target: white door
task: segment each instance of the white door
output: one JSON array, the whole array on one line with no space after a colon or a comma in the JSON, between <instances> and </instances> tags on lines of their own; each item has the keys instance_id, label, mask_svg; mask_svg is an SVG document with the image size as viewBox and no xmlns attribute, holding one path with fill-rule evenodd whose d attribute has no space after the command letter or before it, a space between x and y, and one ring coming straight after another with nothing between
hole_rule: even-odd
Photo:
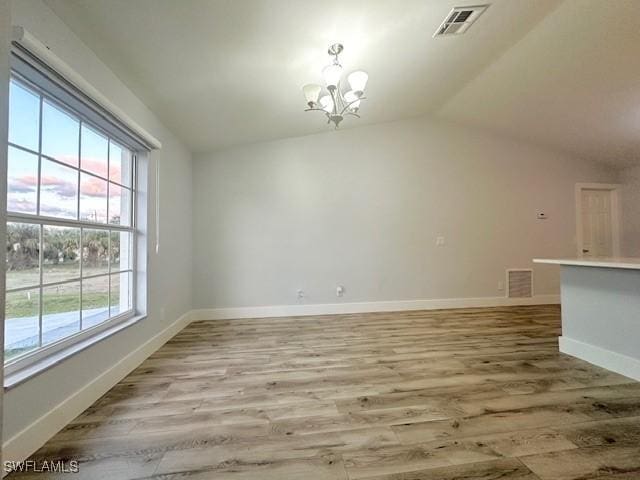
<instances>
[{"instance_id":1,"label":"white door","mask_svg":"<svg viewBox=\"0 0 640 480\"><path fill-rule=\"evenodd\" d=\"M581 194L582 196L582 227L583 231L582 240L582 252L585 257L605 257L613 255L612 212L611 190L587 189L583 189Z\"/></svg>"}]
</instances>

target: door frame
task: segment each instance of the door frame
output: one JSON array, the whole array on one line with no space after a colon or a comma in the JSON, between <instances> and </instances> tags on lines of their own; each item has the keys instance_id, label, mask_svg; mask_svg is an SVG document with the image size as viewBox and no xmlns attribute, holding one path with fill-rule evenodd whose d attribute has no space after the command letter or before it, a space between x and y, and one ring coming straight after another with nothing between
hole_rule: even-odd
<instances>
[{"instance_id":1,"label":"door frame","mask_svg":"<svg viewBox=\"0 0 640 480\"><path fill-rule=\"evenodd\" d=\"M611 200L611 209L612 249L614 257L620 257L620 214L621 210L620 205L620 191L623 186L619 184L599 183L576 183L575 188L576 216L576 234L577 254L579 258L584 257L583 248L583 232L582 209L582 190L601 190L610 192Z\"/></svg>"}]
</instances>

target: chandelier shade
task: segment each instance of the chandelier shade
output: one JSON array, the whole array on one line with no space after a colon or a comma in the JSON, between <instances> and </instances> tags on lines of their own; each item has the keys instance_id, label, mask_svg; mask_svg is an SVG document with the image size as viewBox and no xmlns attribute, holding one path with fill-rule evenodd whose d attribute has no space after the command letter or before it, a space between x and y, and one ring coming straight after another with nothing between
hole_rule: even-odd
<instances>
[{"instance_id":1,"label":"chandelier shade","mask_svg":"<svg viewBox=\"0 0 640 480\"><path fill-rule=\"evenodd\" d=\"M308 84L303 87L303 92L308 104L313 104L317 103L321 90L322 86L315 84Z\"/></svg>"},{"instance_id":2,"label":"chandelier shade","mask_svg":"<svg viewBox=\"0 0 640 480\"><path fill-rule=\"evenodd\" d=\"M351 88L344 94L341 88L341 80L343 73L343 67L339 62L338 57L344 48L341 44L332 44L327 52L334 57L331 64L323 68L322 73L325 83L325 93L320 85L314 84L304 85L302 89L308 106L307 111L320 111L326 115L328 123L333 123L336 129L347 115L359 117L358 111L361 105L361 101L365 99L364 92L368 79L367 73L363 71L355 71L348 75L347 80Z\"/></svg>"},{"instance_id":3,"label":"chandelier shade","mask_svg":"<svg viewBox=\"0 0 640 480\"><path fill-rule=\"evenodd\" d=\"M349 84L354 92L363 92L365 88L366 84L368 80L368 73L361 71L357 71L352 73L348 76L348 80Z\"/></svg>"},{"instance_id":4,"label":"chandelier shade","mask_svg":"<svg viewBox=\"0 0 640 480\"><path fill-rule=\"evenodd\" d=\"M324 79L326 83L327 87L337 87L341 77L342 73L342 66L338 64L333 64L325 67L322 72Z\"/></svg>"}]
</instances>

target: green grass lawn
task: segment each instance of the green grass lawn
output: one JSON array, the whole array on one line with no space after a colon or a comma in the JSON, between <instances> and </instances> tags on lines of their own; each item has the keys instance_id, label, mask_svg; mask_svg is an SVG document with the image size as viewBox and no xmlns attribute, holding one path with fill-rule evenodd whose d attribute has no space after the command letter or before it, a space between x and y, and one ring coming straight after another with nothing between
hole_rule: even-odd
<instances>
[{"instance_id":1,"label":"green grass lawn","mask_svg":"<svg viewBox=\"0 0 640 480\"><path fill-rule=\"evenodd\" d=\"M44 295L43 301L44 309L44 314L53 314L79 310L79 295L75 294L51 294L49 295ZM29 300L26 296L22 299L13 299L6 304L6 318L15 318L33 316L37 316L37 311L38 307L36 303L34 311L34 300ZM83 309L90 309L108 306L108 295L106 291L104 292L87 292L83 294Z\"/></svg>"},{"instance_id":2,"label":"green grass lawn","mask_svg":"<svg viewBox=\"0 0 640 480\"><path fill-rule=\"evenodd\" d=\"M79 281L56 286L44 287L43 306L43 314L53 314L79 310ZM32 290L8 293L6 299L6 318L12 318L38 316L38 289L36 285ZM108 306L109 276L90 279L85 279L83 285L83 309L90 309ZM45 282L62 281L73 277L75 269L68 266L58 267L48 270L45 266ZM7 278L13 277L13 283L25 285L37 284L39 277L36 270L35 275L33 271L20 271L8 272ZM114 275L112 279L112 291L118 292L119 275ZM103 273L105 269L85 269L85 273L90 275ZM27 298L30 291L31 299ZM119 303L116 298L114 304Z\"/></svg>"},{"instance_id":3,"label":"green grass lawn","mask_svg":"<svg viewBox=\"0 0 640 480\"><path fill-rule=\"evenodd\" d=\"M43 279L44 283L52 283L69 280L80 276L79 262L69 262L71 263L52 265L48 264L44 265L43 274ZM20 288L39 284L40 274L38 267L21 270L8 270L6 273L6 279L7 289ZM85 266L83 269L83 276L97 275L108 273L108 267L106 263L99 266Z\"/></svg>"}]
</instances>

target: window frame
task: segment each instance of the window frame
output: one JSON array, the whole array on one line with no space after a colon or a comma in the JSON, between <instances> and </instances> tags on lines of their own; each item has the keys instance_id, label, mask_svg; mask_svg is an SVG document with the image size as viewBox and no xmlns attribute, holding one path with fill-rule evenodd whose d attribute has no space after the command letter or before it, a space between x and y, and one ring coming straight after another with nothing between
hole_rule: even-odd
<instances>
[{"instance_id":1,"label":"window frame","mask_svg":"<svg viewBox=\"0 0 640 480\"><path fill-rule=\"evenodd\" d=\"M4 295L15 292L34 290L39 292L38 320L39 324L39 346L4 361L5 373L8 377L27 370L37 369L39 363L46 363L47 359L70 355L92 343L92 338L98 341L144 317L146 310L146 279L146 265L139 264L138 249L146 254L146 232L138 226L139 212L146 226L146 212L138 210L146 206L146 201L139 202L140 185L138 180L147 178L146 170L140 171L142 164L146 169L148 149L137 139L87 97L75 91L61 78L54 82L55 73L37 60L14 50L11 56L11 79L39 96L38 152L8 141L5 148L13 147L38 157L38 177L36 214L6 211L6 223L18 223L38 225L39 239L39 282L35 285L5 288ZM75 219L55 217L40 215L40 175L43 159L71 168L78 175L77 210ZM42 346L43 302L43 290L49 286L77 283L79 284L79 331ZM44 252L44 228L48 225L79 228L79 269L77 278L44 284L43 280ZM42 113L45 100L63 111L69 112L79 120L78 164L74 167L42 153ZM82 289L84 280L103 277L108 279L107 311L110 315L112 276L124 274L129 275L130 308L82 330ZM107 153L106 174L104 178L94 172L84 169L81 161L82 131L83 124L106 137L109 145L113 142L131 152L129 169L130 187L123 183L121 178L116 181L111 179L109 149ZM82 236L83 229L102 230L109 235L108 268L106 273L83 277ZM105 223L81 220L81 179L83 173L107 182L107 217ZM112 184L129 191L129 226L109 223L109 189ZM129 232L130 261L128 268L112 271L110 246L113 232Z\"/></svg>"}]
</instances>

